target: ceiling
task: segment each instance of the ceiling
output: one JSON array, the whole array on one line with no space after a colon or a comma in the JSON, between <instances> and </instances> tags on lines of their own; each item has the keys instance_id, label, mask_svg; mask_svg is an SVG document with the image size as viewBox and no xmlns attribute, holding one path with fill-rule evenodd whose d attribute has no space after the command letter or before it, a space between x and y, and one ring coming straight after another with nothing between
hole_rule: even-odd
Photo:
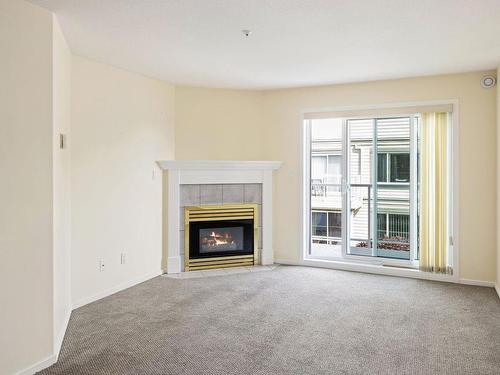
<instances>
[{"instance_id":1,"label":"ceiling","mask_svg":"<svg viewBox=\"0 0 500 375\"><path fill-rule=\"evenodd\" d=\"M175 84L196 86L249 89L265 89L343 83L480 70L494 68L500 63L500 0L250 0L29 0L55 12L72 51L76 54ZM254 32L247 39L241 29L249 29Z\"/></svg>"}]
</instances>

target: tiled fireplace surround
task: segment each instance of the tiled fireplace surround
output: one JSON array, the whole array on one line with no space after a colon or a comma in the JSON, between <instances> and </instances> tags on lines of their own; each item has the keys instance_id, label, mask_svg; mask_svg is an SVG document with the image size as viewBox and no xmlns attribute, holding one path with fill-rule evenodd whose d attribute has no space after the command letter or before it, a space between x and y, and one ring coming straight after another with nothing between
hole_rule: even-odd
<instances>
[{"instance_id":1,"label":"tiled fireplace surround","mask_svg":"<svg viewBox=\"0 0 500 375\"><path fill-rule=\"evenodd\" d=\"M163 217L166 236L164 242L164 253L165 273L172 274L183 272L184 268L184 210L185 206L210 205L241 204L247 203L258 204L259 224L258 238L259 264L264 265L273 264L272 234L272 186L273 172L279 168L282 163L278 161L212 161L208 160L200 161L183 161L167 160L158 161L158 165L166 172L164 180L166 195L166 200L164 204L165 213Z\"/></svg>"},{"instance_id":2,"label":"tiled fireplace surround","mask_svg":"<svg viewBox=\"0 0 500 375\"><path fill-rule=\"evenodd\" d=\"M179 240L180 242L181 268L184 263L184 228L181 223L184 223L184 208L187 206L210 205L223 205L234 204L253 203L258 204L258 210L259 218L258 222L262 224L262 184L192 184L190 185L180 185L180 219L181 227ZM258 232L259 233L258 246L259 254L262 250L262 246L263 230L260 226Z\"/></svg>"}]
</instances>

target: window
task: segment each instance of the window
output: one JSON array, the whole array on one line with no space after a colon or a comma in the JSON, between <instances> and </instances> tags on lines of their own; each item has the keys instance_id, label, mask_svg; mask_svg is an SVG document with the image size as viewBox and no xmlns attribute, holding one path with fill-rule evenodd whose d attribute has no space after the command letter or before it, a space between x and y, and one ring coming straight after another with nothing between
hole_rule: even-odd
<instances>
[{"instance_id":1,"label":"window","mask_svg":"<svg viewBox=\"0 0 500 375\"><path fill-rule=\"evenodd\" d=\"M388 180L388 172L387 168L388 162L388 154L384 153L379 153L378 156L377 163L378 161L377 170L378 182L387 182Z\"/></svg>"},{"instance_id":2,"label":"window","mask_svg":"<svg viewBox=\"0 0 500 375\"><path fill-rule=\"evenodd\" d=\"M391 238L393 239L397 237L405 241L409 240L409 215L403 214L396 214L379 213L377 216L377 230L379 239L387 238Z\"/></svg>"},{"instance_id":3,"label":"window","mask_svg":"<svg viewBox=\"0 0 500 375\"><path fill-rule=\"evenodd\" d=\"M312 182L316 185L312 187L316 193L315 195L323 195L326 193L337 192L341 192L341 178L342 172L341 155L313 155L311 159L311 176Z\"/></svg>"},{"instance_id":4,"label":"window","mask_svg":"<svg viewBox=\"0 0 500 375\"><path fill-rule=\"evenodd\" d=\"M439 112L413 113L414 107L408 109L408 115L366 116L362 110L359 116L344 117L339 113L318 113L306 116L304 133L307 143L304 148L308 154L304 162L304 190L308 196L304 197L304 205L307 209L304 219L307 245L304 254L315 259L343 259L357 261L370 260L384 258L391 265L417 267L434 272L448 272L453 260L449 243L453 227L453 180L451 175L453 158L451 112L441 110L448 105L439 106ZM429 254L438 250L443 255L438 262L435 257L419 257L424 251ZM447 229L435 234L435 222Z\"/></svg>"},{"instance_id":5,"label":"window","mask_svg":"<svg viewBox=\"0 0 500 375\"><path fill-rule=\"evenodd\" d=\"M410 181L410 157L409 153L378 153L377 168L378 182L407 183Z\"/></svg>"},{"instance_id":6,"label":"window","mask_svg":"<svg viewBox=\"0 0 500 375\"><path fill-rule=\"evenodd\" d=\"M311 178L314 179L318 179L323 180L327 173L327 157L326 155L322 155L320 156L313 156L312 158L311 169Z\"/></svg>"},{"instance_id":7,"label":"window","mask_svg":"<svg viewBox=\"0 0 500 375\"><path fill-rule=\"evenodd\" d=\"M328 232L329 237L335 237L340 238L341 236L341 214L336 212L329 212L328 215Z\"/></svg>"},{"instance_id":8,"label":"window","mask_svg":"<svg viewBox=\"0 0 500 375\"><path fill-rule=\"evenodd\" d=\"M312 155L311 172L311 177L314 179L320 179L325 182L329 177L333 177L341 175L341 155Z\"/></svg>"},{"instance_id":9,"label":"window","mask_svg":"<svg viewBox=\"0 0 500 375\"><path fill-rule=\"evenodd\" d=\"M327 216L326 212L317 212L313 211L312 214L312 235L315 236L326 236L327 234Z\"/></svg>"},{"instance_id":10,"label":"window","mask_svg":"<svg viewBox=\"0 0 500 375\"><path fill-rule=\"evenodd\" d=\"M312 236L325 237L332 237L339 238L342 236L341 231L341 214L338 212L316 211L312 211Z\"/></svg>"}]
</instances>

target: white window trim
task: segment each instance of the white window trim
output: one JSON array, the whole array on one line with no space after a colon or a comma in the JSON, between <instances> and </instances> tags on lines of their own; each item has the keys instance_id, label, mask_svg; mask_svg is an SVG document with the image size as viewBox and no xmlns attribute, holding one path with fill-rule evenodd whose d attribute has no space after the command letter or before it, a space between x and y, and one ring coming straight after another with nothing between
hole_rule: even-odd
<instances>
[{"instance_id":1,"label":"white window trim","mask_svg":"<svg viewBox=\"0 0 500 375\"><path fill-rule=\"evenodd\" d=\"M302 218L301 239L301 247L299 257L299 262L288 262L281 259L282 263L296 264L328 268L372 273L415 278L456 282L460 282L459 255L459 175L459 167L458 163L459 157L459 99L447 99L445 100L377 104L371 105L357 105L353 106L305 109L301 111L300 123L301 155L301 174L302 185L300 190L301 198L300 214ZM384 259L356 259L355 255L347 259L315 259L308 255L310 232L310 221L309 214L311 207L310 196L307 195L310 189L308 178L310 171L309 157L311 150L311 132L310 121L304 120L306 114L310 113L376 110L431 106L438 106L441 105L452 105L452 116L450 137L452 141L450 151L453 156L448 159L452 165L452 173L450 177L450 188L451 201L449 219L451 223L450 228L450 238L452 242L450 249L453 256L453 275L444 275L422 272L408 264L408 261L401 262L397 260L388 261Z\"/></svg>"}]
</instances>

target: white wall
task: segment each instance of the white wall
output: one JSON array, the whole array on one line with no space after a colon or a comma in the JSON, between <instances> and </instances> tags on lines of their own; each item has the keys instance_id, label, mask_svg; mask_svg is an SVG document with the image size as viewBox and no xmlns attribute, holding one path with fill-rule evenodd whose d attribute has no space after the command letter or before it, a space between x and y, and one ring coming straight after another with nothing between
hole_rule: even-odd
<instances>
[{"instance_id":1,"label":"white wall","mask_svg":"<svg viewBox=\"0 0 500 375\"><path fill-rule=\"evenodd\" d=\"M53 242L52 125L52 13L22 1L0 0L0 171L1 175L0 192L1 201L0 220L0 374L12 374L50 356L53 350L53 297L52 260Z\"/></svg>"},{"instance_id":2,"label":"white wall","mask_svg":"<svg viewBox=\"0 0 500 375\"><path fill-rule=\"evenodd\" d=\"M70 100L71 90L71 54L57 20L54 15L53 24L53 151L53 216L53 233L54 245L53 253L54 307L54 351L58 353L65 331L67 322L71 312L71 287L70 218L70 158L71 146L60 150L59 134L65 134L68 143L71 139L70 127L71 113L71 104Z\"/></svg>"},{"instance_id":3,"label":"white wall","mask_svg":"<svg viewBox=\"0 0 500 375\"><path fill-rule=\"evenodd\" d=\"M72 87L71 91L72 111L71 187L72 203L71 212L72 232L71 236L72 252L72 302L77 306L125 285L131 281L152 275L160 272L162 249L162 176L155 162L162 159L172 159L174 155L174 88L170 85L116 68L74 56L72 60ZM99 272L99 259L105 260L105 272ZM126 264L120 264L121 252L126 252Z\"/></svg>"}]
</instances>

